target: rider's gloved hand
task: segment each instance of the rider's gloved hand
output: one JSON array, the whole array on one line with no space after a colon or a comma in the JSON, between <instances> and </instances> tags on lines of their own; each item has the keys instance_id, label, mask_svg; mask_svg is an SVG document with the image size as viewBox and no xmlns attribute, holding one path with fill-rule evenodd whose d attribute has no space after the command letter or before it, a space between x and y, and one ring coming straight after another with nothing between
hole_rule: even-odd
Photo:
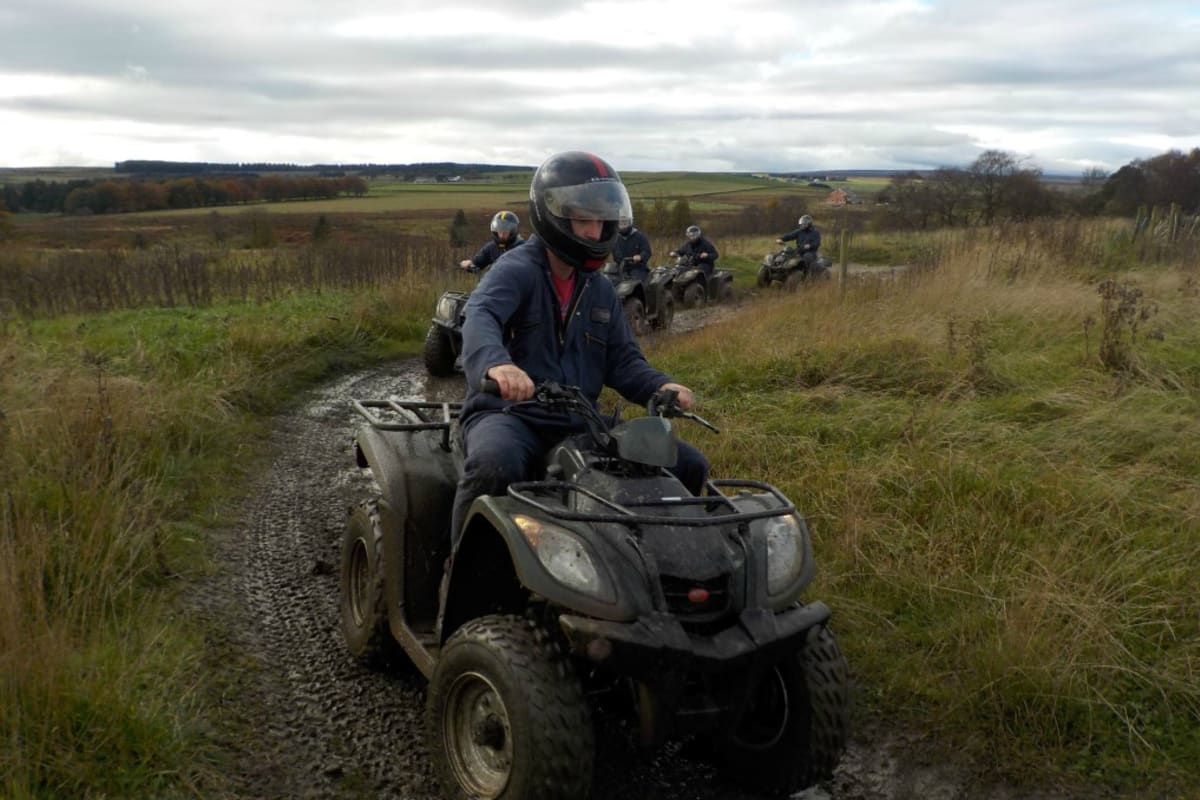
<instances>
[{"instance_id":1,"label":"rider's gloved hand","mask_svg":"<svg viewBox=\"0 0 1200 800\"><path fill-rule=\"evenodd\" d=\"M535 389L533 381L526 372L512 363L496 365L490 368L485 372L485 377L494 380L498 385L501 397L506 400L517 402L527 400L533 397Z\"/></svg>"},{"instance_id":2,"label":"rider's gloved hand","mask_svg":"<svg viewBox=\"0 0 1200 800\"><path fill-rule=\"evenodd\" d=\"M460 263L460 268L465 269L469 269L472 265L472 260L462 260Z\"/></svg>"}]
</instances>

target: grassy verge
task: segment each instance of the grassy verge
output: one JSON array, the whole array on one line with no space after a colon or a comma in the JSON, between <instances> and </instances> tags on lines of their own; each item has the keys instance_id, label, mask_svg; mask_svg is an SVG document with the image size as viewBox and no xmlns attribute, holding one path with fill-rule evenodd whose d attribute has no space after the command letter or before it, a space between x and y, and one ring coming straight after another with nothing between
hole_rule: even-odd
<instances>
[{"instance_id":1,"label":"grassy verge","mask_svg":"<svg viewBox=\"0 0 1200 800\"><path fill-rule=\"evenodd\" d=\"M0 686L0 796L15 798L82 796L189 796L208 780L201 723L204 686L201 633L176 616L172 598L178 577L204 568L204 530L234 494L268 415L300 389L330 375L419 347L436 294L426 283L412 281L369 295L327 294L198 310L125 312L14 326L0 342Z\"/></svg>"},{"instance_id":2,"label":"grassy verge","mask_svg":"<svg viewBox=\"0 0 1200 800\"><path fill-rule=\"evenodd\" d=\"M1193 588L1200 577L1200 427L1200 305L1194 267L1157 264L1091 274L1032 249L1016 272L1001 264L991 243L977 236L944 241L934 270L915 270L892 284L865 284L841 295L834 286L774 300L733 321L663 345L657 357L701 393L704 414L724 430L720 437L690 429L721 476L768 477L799 503L813 523L820 574L814 593L835 608L835 624L871 709L944 735L1010 780L1029 783L1094 781L1129 792L1179 792L1200 782L1200 603ZM1104 277L1129 290L1120 297L1138 306L1123 316L1096 288ZM1120 358L1102 358L1099 342L1117 340Z\"/></svg>"}]
</instances>

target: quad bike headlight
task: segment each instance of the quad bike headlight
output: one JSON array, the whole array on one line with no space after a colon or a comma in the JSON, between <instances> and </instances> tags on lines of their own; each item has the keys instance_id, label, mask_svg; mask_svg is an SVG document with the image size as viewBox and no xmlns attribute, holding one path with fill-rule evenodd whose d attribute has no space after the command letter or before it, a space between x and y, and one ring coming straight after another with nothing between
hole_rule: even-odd
<instances>
[{"instance_id":1,"label":"quad bike headlight","mask_svg":"<svg viewBox=\"0 0 1200 800\"><path fill-rule=\"evenodd\" d=\"M773 595L779 594L798 579L804 566L804 549L799 521L793 513L765 519L763 525L767 543L768 594Z\"/></svg>"},{"instance_id":2,"label":"quad bike headlight","mask_svg":"<svg viewBox=\"0 0 1200 800\"><path fill-rule=\"evenodd\" d=\"M516 514L512 518L536 553L541 563L557 581L574 590L608 602L613 602L615 598L611 587L598 568L587 546L579 536L565 528L522 514Z\"/></svg>"},{"instance_id":3,"label":"quad bike headlight","mask_svg":"<svg viewBox=\"0 0 1200 800\"><path fill-rule=\"evenodd\" d=\"M455 298L447 296L443 296L439 301L436 310L436 315L438 319L449 323L453 323L457 313L457 302Z\"/></svg>"}]
</instances>

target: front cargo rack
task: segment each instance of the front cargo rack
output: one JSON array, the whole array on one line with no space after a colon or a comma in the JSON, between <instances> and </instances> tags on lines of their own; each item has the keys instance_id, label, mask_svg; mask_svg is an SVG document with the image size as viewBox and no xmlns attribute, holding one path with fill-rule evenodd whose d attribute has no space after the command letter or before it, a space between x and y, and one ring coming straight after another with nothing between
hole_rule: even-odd
<instances>
[{"instance_id":1,"label":"front cargo rack","mask_svg":"<svg viewBox=\"0 0 1200 800\"><path fill-rule=\"evenodd\" d=\"M515 499L551 517L564 520L621 524L632 527L650 525L701 527L738 523L795 513L795 505L774 486L761 481L730 479L719 479L707 481L708 495L693 497L673 497L643 500L619 504L573 482L557 481L516 482L508 487L508 494ZM722 489L754 490L772 497L779 505L754 511L738 511L730 497ZM638 512L636 508L678 509L692 506L719 507L726 509L726 513L707 513L702 516L678 516ZM582 495L608 509L612 513L572 511L566 507L571 493ZM557 495L562 506L552 506L539 499L538 496Z\"/></svg>"},{"instance_id":2,"label":"front cargo rack","mask_svg":"<svg viewBox=\"0 0 1200 800\"><path fill-rule=\"evenodd\" d=\"M457 420L462 406L461 402L444 402L412 401L390 398L367 400L351 400L354 410L376 430L410 432L431 430L441 432L443 449L450 450L450 432L452 424Z\"/></svg>"}]
</instances>

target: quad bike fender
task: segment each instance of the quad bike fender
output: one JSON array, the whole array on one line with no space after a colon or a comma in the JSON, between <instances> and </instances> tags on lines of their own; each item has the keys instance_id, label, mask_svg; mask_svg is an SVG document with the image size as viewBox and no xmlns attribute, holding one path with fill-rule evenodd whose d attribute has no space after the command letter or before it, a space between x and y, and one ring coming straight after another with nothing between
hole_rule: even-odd
<instances>
[{"instance_id":1,"label":"quad bike fender","mask_svg":"<svg viewBox=\"0 0 1200 800\"><path fill-rule=\"evenodd\" d=\"M617 294L619 299L623 302L630 296L638 297L645 304L645 295L643 287L640 281L630 279L621 282L617 287Z\"/></svg>"},{"instance_id":2,"label":"quad bike fender","mask_svg":"<svg viewBox=\"0 0 1200 800\"><path fill-rule=\"evenodd\" d=\"M809 630L814 626L826 623L832 614L824 602L816 601L805 605L795 605L776 614L760 606L744 609L735 624L710 636L691 636L674 616L657 612L644 615L632 622L618 622L573 615L560 615L559 623L574 653L620 674L650 682L675 669L713 674L740 672L776 661L801 647Z\"/></svg>"},{"instance_id":3,"label":"quad bike fender","mask_svg":"<svg viewBox=\"0 0 1200 800\"><path fill-rule=\"evenodd\" d=\"M514 515L539 516L527 506L507 497L485 496L477 499L468 513L462 536L454 553L449 591L455 614L447 605L447 623L452 623L452 617L470 618L472 612L461 604L487 603L507 591L501 584L505 579L515 582L523 602L532 594L583 615L608 620L634 620L650 603L648 595L633 579L637 569L597 536L591 535L566 521L551 521L555 525L576 533L597 571L601 585L595 594L587 593L562 583L552 575L514 519ZM452 624L443 626L443 636L453 629Z\"/></svg>"},{"instance_id":4,"label":"quad bike fender","mask_svg":"<svg viewBox=\"0 0 1200 800\"><path fill-rule=\"evenodd\" d=\"M389 623L394 633L415 623L435 619L437 611L437 587L449 549L449 522L457 480L457 470L452 453L442 449L440 437L431 432L386 431L364 426L356 440L356 458L360 466L369 466L381 491L385 585Z\"/></svg>"}]
</instances>

